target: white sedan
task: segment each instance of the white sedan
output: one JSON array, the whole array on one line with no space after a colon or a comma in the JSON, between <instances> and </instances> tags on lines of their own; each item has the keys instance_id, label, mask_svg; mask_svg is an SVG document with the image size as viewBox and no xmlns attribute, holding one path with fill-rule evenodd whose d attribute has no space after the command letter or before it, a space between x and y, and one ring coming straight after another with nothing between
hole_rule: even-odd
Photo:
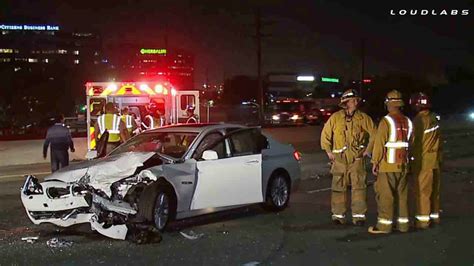
<instances>
[{"instance_id":1,"label":"white sedan","mask_svg":"<svg viewBox=\"0 0 474 266\"><path fill-rule=\"evenodd\" d=\"M41 183L33 176L27 177L21 192L21 199L26 210L27 215L34 224L49 223L64 227L80 223L90 223L92 229L106 236L117 239L125 239L130 228L139 225L153 226L162 232L173 219L181 219L257 203L262 203L271 210L280 211L288 205L290 193L296 186L300 177L299 153L290 145L280 143L261 133L260 129L228 124L188 124L172 126L146 131L134 137L118 147L105 157L69 166L50 175Z\"/></svg>"}]
</instances>

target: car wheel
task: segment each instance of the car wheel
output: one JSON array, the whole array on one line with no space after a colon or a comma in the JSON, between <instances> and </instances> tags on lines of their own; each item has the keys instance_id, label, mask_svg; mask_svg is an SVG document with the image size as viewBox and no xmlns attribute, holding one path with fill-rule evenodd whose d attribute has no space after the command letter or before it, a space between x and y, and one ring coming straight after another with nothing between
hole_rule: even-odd
<instances>
[{"instance_id":1,"label":"car wheel","mask_svg":"<svg viewBox=\"0 0 474 266\"><path fill-rule=\"evenodd\" d=\"M166 228L172 219L173 221L176 208L176 203L173 193L169 189L163 188L159 188L157 194L153 211L153 218L155 227L160 231L163 232Z\"/></svg>"},{"instance_id":2,"label":"car wheel","mask_svg":"<svg viewBox=\"0 0 474 266\"><path fill-rule=\"evenodd\" d=\"M286 208L288 204L290 197L290 184L286 175L279 173L274 176L271 180L268 187L267 191L266 200L266 204L265 204L267 208L273 211L280 211Z\"/></svg>"}]
</instances>

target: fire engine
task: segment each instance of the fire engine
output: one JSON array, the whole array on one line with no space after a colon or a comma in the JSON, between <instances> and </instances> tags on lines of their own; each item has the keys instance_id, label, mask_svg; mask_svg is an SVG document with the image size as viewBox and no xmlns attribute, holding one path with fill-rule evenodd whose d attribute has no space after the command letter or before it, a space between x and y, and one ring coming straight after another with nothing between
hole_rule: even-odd
<instances>
[{"instance_id":1,"label":"fire engine","mask_svg":"<svg viewBox=\"0 0 474 266\"><path fill-rule=\"evenodd\" d=\"M98 117L104 113L105 104L109 102L115 103L118 108L128 107L131 115L136 119L138 127L141 123L148 113L148 106L153 106L158 109L163 116L165 120L166 125L181 123L186 123L188 116L186 111L189 106L195 106L195 114L199 120L199 91L189 90L184 91L177 90L168 82L146 82L86 82L87 108L87 129L88 151L93 151L96 147L96 141L94 135L94 127Z\"/></svg>"}]
</instances>

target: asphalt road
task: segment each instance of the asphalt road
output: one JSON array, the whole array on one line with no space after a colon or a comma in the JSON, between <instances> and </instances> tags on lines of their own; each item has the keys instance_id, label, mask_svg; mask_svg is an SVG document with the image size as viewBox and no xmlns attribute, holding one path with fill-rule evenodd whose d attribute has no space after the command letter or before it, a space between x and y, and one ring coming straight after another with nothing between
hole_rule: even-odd
<instances>
[{"instance_id":1,"label":"asphalt road","mask_svg":"<svg viewBox=\"0 0 474 266\"><path fill-rule=\"evenodd\" d=\"M448 141L446 149L449 156L443 171L442 196L442 224L425 231L412 231L408 233L394 233L390 235L375 236L367 234L367 227L335 226L330 222L330 179L321 154L315 149L318 139L311 144L307 135L317 129L304 128L300 137L297 130L291 134L297 148L305 148L307 159L303 163L305 178L299 190L292 195L289 208L280 213L266 212L257 205L221 213L176 222L169 231L164 233L161 243L139 245L126 241L111 240L91 231L88 225L81 225L65 229L61 229L48 225L34 226L28 219L18 197L22 179L16 175L26 172L48 172L48 166L44 164L0 169L4 177L0 177L0 265L81 265L94 264L117 265L133 264L158 265L262 265L474 265L473 225L474 219L474 157L465 156L466 148L458 156L453 148L466 147L474 142L473 135ZM376 209L373 188L368 186L368 221L373 224L376 219ZM74 242L71 247L51 248L46 245L46 241L54 237ZM37 242L30 244L20 239L26 236L40 236ZM190 235L203 235L195 241L181 236L180 231Z\"/></svg>"}]
</instances>

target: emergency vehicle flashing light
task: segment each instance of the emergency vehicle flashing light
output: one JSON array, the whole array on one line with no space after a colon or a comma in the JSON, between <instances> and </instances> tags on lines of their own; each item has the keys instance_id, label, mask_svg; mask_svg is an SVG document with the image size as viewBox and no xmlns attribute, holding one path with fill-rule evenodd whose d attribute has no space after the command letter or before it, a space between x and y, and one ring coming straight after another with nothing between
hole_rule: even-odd
<instances>
[{"instance_id":1,"label":"emergency vehicle flashing light","mask_svg":"<svg viewBox=\"0 0 474 266\"><path fill-rule=\"evenodd\" d=\"M163 93L163 86L161 84L157 84L156 86L155 84L155 91L156 93L161 94Z\"/></svg>"},{"instance_id":2,"label":"emergency vehicle flashing light","mask_svg":"<svg viewBox=\"0 0 474 266\"><path fill-rule=\"evenodd\" d=\"M169 90L165 86L165 85L160 83L154 84L153 90L148 83L114 83L104 84L104 86L97 86L96 84L92 85L89 81L86 85L87 95L92 96L125 95L169 95ZM173 88L171 88L171 95L176 97L177 91Z\"/></svg>"}]
</instances>

